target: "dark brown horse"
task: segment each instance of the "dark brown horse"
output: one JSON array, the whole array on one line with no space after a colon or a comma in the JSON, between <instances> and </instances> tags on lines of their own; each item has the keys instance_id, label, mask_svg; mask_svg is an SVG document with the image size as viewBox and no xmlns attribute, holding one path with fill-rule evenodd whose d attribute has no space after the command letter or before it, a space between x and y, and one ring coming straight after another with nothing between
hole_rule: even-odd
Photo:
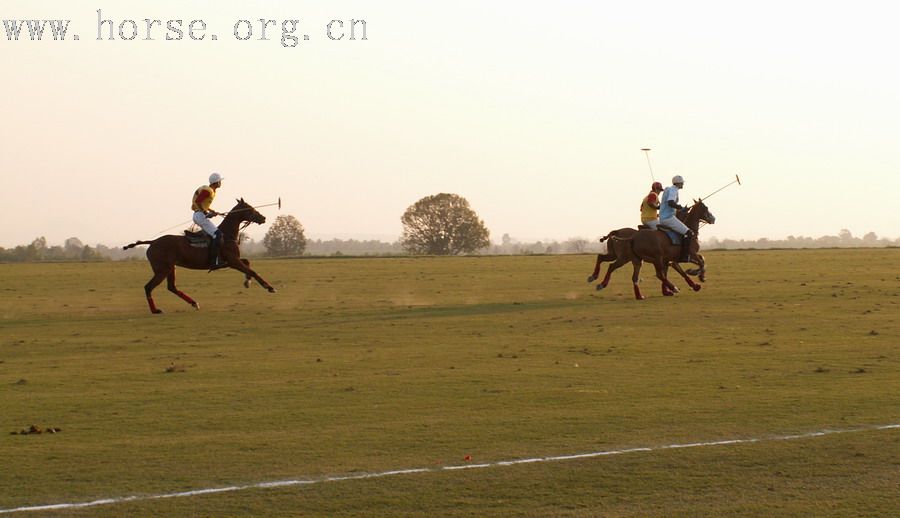
<instances>
[{"instance_id":1,"label":"dark brown horse","mask_svg":"<svg viewBox=\"0 0 900 518\"><path fill-rule=\"evenodd\" d=\"M209 269L209 256L207 248L192 247L189 238L183 235L165 235L151 241L138 241L122 248L127 250L141 244L150 244L146 254L154 274L150 281L144 287L146 296L151 312L155 314L162 313L156 306L151 294L152 290L166 278L169 290L197 309L199 304L175 286L175 267L179 266L190 269L203 270ZM248 266L251 262L240 257L238 242L241 223L253 223L262 224L267 219L241 198L235 207L227 213L219 227L225 239L220 251L220 256L225 262L213 269L232 268L245 273L245 287L249 287L251 279L256 279L261 286L273 294L276 290Z\"/></svg>"},{"instance_id":2,"label":"dark brown horse","mask_svg":"<svg viewBox=\"0 0 900 518\"><path fill-rule=\"evenodd\" d=\"M668 297L679 291L667 278L668 266L671 265L685 280L694 291L698 291L702 288L687 275L698 275L702 282L705 277L705 260L699 252L699 241L693 240L690 247L689 262L698 265L699 269L686 271L679 265L680 246L672 244L664 232L652 230L637 230L630 228L623 228L611 232L599 241L609 240L607 253L598 255L594 271L588 278L588 283L598 279L601 262L610 262L604 279L595 288L600 291L608 285L612 272L630 261L633 266L632 280L636 299L640 300L644 298L638 286L640 269L643 261L652 262L656 267L658 262L652 254L648 254L646 248L635 249L635 244L639 242L646 247L648 239L659 238L659 253L662 263L657 269L657 277L662 281L662 294ZM715 219L701 200L696 202L689 211L678 215L697 236L700 222L714 223Z\"/></svg>"}]
</instances>

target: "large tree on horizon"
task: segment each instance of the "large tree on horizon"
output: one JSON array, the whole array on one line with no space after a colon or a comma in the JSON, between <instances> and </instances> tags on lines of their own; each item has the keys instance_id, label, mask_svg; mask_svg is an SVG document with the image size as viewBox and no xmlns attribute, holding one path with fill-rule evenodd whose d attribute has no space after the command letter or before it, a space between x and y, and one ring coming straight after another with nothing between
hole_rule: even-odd
<instances>
[{"instance_id":1,"label":"large tree on horizon","mask_svg":"<svg viewBox=\"0 0 900 518\"><path fill-rule=\"evenodd\" d=\"M456 194L441 193L421 199L407 209L401 218L404 228L400 243L408 253L430 255L456 255L475 252L490 245L488 230L471 207L466 199Z\"/></svg>"},{"instance_id":2,"label":"large tree on horizon","mask_svg":"<svg viewBox=\"0 0 900 518\"><path fill-rule=\"evenodd\" d=\"M296 217L289 215L278 216L264 237L263 242L269 256L279 257L295 255L301 255L305 250L307 242L305 235L304 228Z\"/></svg>"}]
</instances>

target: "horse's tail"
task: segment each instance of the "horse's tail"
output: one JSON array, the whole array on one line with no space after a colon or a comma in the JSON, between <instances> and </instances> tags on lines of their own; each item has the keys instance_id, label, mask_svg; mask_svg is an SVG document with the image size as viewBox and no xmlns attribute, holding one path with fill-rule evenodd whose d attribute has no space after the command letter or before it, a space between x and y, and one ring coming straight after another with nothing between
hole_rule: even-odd
<instances>
[{"instance_id":1,"label":"horse's tail","mask_svg":"<svg viewBox=\"0 0 900 518\"><path fill-rule=\"evenodd\" d=\"M617 231L613 230L605 236L600 238L599 237L599 242L604 242L609 239L615 237L615 235Z\"/></svg>"},{"instance_id":2,"label":"horse's tail","mask_svg":"<svg viewBox=\"0 0 900 518\"><path fill-rule=\"evenodd\" d=\"M153 242L151 241L137 241L135 242L130 244L123 247L123 250L127 250L135 247L139 245L150 244Z\"/></svg>"}]
</instances>

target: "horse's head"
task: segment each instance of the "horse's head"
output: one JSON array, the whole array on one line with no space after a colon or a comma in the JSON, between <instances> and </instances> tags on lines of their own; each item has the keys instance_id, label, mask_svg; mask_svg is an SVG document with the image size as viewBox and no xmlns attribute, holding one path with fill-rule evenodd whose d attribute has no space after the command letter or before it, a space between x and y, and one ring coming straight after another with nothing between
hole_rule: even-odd
<instances>
[{"instance_id":1,"label":"horse's head","mask_svg":"<svg viewBox=\"0 0 900 518\"><path fill-rule=\"evenodd\" d=\"M706 205L702 202L702 198L698 200L694 200L694 204L691 208L690 214L695 214L695 216L698 220L711 224L715 224L715 216L711 213Z\"/></svg>"},{"instance_id":2,"label":"horse's head","mask_svg":"<svg viewBox=\"0 0 900 518\"><path fill-rule=\"evenodd\" d=\"M266 223L266 218L253 207L241 198L237 200L237 205L229 212L239 214L241 218L240 221L245 221L260 224Z\"/></svg>"}]
</instances>

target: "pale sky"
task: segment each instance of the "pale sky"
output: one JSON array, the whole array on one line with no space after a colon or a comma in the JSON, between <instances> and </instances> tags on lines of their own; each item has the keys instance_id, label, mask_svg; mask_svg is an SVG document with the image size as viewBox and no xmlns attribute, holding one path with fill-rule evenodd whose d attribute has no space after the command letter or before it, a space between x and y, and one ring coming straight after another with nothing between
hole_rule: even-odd
<instances>
[{"instance_id":1,"label":"pale sky","mask_svg":"<svg viewBox=\"0 0 900 518\"><path fill-rule=\"evenodd\" d=\"M5 217L0 246L26 244L43 235L54 245L74 236L89 244L119 245L156 236L159 231L190 219L189 196L215 170L226 177L213 208L225 212L239 195L257 206L283 198L282 214L296 215L312 237L398 238L402 211L423 196L449 191L466 197L498 242L505 232L518 240L595 238L614 228L637 225L639 204L652 182L642 148L649 147L656 177L667 185L675 173L686 177L682 200L707 195L740 175L744 185L730 187L707 201L718 222L702 229L701 237L744 238L835 235L844 227L858 237L872 230L882 237L900 238L897 197L900 192L900 68L896 64L898 6L890 2L616 2L384 1L276 2L201 1L111 2L0 0L0 19L70 19L68 41L11 41L0 31L0 98L2 102L0 189ZM97 41L97 9L116 23L136 19L140 35L133 41ZM324 27L332 20L366 19L367 40L328 40ZM205 40L165 41L168 19L205 20ZM300 18L299 33L311 36L294 48L281 47L281 20ZM235 41L232 26L241 18L255 21L251 40ZM275 19L267 41L259 41L260 18ZM146 42L146 18L162 20ZM259 240L269 225L251 231ZM278 210L265 210L272 222Z\"/></svg>"}]
</instances>

